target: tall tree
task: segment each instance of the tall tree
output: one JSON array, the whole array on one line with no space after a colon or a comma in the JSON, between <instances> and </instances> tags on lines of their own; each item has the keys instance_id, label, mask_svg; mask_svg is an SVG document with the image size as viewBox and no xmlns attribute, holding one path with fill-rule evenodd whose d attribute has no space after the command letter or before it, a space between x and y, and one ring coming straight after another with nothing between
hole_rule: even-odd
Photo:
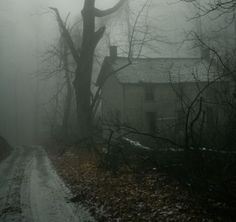
<instances>
[{"instance_id":1,"label":"tall tree","mask_svg":"<svg viewBox=\"0 0 236 222\"><path fill-rule=\"evenodd\" d=\"M92 77L93 61L95 49L102 37L105 31L105 27L102 27L96 30L95 22L96 18L107 16L117 11L127 0L121 0L111 8L104 10L97 9L95 6L95 0L85 0L82 12L83 20L83 31L81 48L77 50L70 34L63 22L59 13L56 8L51 8L56 14L59 25L73 57L77 64L75 75L74 86L76 97L77 108L78 128L78 135L80 140L84 139L88 139L92 134L92 121L91 98L91 81Z\"/></svg>"},{"instance_id":2,"label":"tall tree","mask_svg":"<svg viewBox=\"0 0 236 222\"><path fill-rule=\"evenodd\" d=\"M66 87L66 95L65 100L63 117L62 126L64 131L64 135L67 137L68 135L69 119L71 111L72 105L73 92L73 88L71 83L71 79L69 67L68 55L68 49L67 45L63 43L62 46L62 60L64 68L65 79Z\"/></svg>"}]
</instances>

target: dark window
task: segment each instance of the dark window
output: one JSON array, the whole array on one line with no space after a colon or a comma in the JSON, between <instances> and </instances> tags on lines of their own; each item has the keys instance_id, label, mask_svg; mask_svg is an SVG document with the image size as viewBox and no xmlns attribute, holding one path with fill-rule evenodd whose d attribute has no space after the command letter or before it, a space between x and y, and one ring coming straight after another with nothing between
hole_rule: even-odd
<instances>
[{"instance_id":1,"label":"dark window","mask_svg":"<svg viewBox=\"0 0 236 222\"><path fill-rule=\"evenodd\" d=\"M154 134L155 134L157 129L156 126L156 113L154 112L147 112L146 115L147 120L147 124L149 132L149 133Z\"/></svg>"},{"instance_id":2,"label":"dark window","mask_svg":"<svg viewBox=\"0 0 236 222\"><path fill-rule=\"evenodd\" d=\"M145 99L149 101L153 101L155 99L154 92L154 86L152 85L145 85Z\"/></svg>"},{"instance_id":3,"label":"dark window","mask_svg":"<svg viewBox=\"0 0 236 222\"><path fill-rule=\"evenodd\" d=\"M121 112L118 110L116 110L115 115L116 122L120 124L121 120Z\"/></svg>"},{"instance_id":4,"label":"dark window","mask_svg":"<svg viewBox=\"0 0 236 222\"><path fill-rule=\"evenodd\" d=\"M177 115L176 126L176 132L184 130L186 118L186 116L183 109L181 109L177 111Z\"/></svg>"},{"instance_id":5,"label":"dark window","mask_svg":"<svg viewBox=\"0 0 236 222\"><path fill-rule=\"evenodd\" d=\"M207 107L206 110L206 117L207 125L208 127L212 127L214 124L216 120L216 111L213 110L213 107Z\"/></svg>"}]
</instances>

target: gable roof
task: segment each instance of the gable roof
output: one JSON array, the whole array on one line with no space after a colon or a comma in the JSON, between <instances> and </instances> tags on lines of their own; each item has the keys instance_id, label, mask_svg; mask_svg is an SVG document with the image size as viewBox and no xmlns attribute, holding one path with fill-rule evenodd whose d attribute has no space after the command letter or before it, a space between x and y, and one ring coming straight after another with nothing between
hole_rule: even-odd
<instances>
[{"instance_id":1,"label":"gable roof","mask_svg":"<svg viewBox=\"0 0 236 222\"><path fill-rule=\"evenodd\" d=\"M104 60L100 73L98 77L97 84L100 85L111 75L114 75L121 84L156 83L183 82L197 82L195 81L205 82L214 80L217 76L217 71L215 66L211 65L205 60L198 58L164 58L138 59L134 59L130 65L116 73L113 72L128 64L127 58L122 57L118 57L114 60L107 56Z\"/></svg>"}]
</instances>

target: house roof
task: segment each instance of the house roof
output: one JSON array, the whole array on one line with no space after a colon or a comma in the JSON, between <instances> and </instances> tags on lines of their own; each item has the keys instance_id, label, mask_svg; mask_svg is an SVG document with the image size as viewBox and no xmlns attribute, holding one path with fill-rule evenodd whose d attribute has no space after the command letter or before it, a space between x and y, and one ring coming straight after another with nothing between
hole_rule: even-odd
<instances>
[{"instance_id":1,"label":"house roof","mask_svg":"<svg viewBox=\"0 0 236 222\"><path fill-rule=\"evenodd\" d=\"M119 82L123 84L153 83L186 82L194 82L198 81L205 82L214 80L218 74L215 66L211 65L205 60L197 58L163 58L141 59L137 59L133 60L131 65L126 66L128 62L127 58L121 57L117 57L114 61L110 57L106 57L103 64L96 84L100 85L104 81L111 75L115 75ZM119 69L121 71L114 72ZM122 69L125 65L126 67Z\"/></svg>"}]
</instances>

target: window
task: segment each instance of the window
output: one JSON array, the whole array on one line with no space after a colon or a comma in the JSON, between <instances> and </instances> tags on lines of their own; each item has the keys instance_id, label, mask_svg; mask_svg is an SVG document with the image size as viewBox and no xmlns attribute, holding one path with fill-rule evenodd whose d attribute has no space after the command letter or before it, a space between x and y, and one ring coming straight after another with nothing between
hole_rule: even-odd
<instances>
[{"instance_id":1,"label":"window","mask_svg":"<svg viewBox=\"0 0 236 222\"><path fill-rule=\"evenodd\" d=\"M206 116L207 126L210 127L214 126L215 122L216 124L217 116L217 111L213 109L213 107L208 106L206 109Z\"/></svg>"},{"instance_id":2,"label":"window","mask_svg":"<svg viewBox=\"0 0 236 222\"><path fill-rule=\"evenodd\" d=\"M157 129L156 124L156 113L154 112L147 112L146 115L147 121L147 125L149 133L154 134L155 134Z\"/></svg>"},{"instance_id":3,"label":"window","mask_svg":"<svg viewBox=\"0 0 236 222\"><path fill-rule=\"evenodd\" d=\"M155 98L155 94L154 93L155 89L154 91L154 86L149 84L147 85L145 85L145 99L148 101L153 101Z\"/></svg>"},{"instance_id":4,"label":"window","mask_svg":"<svg viewBox=\"0 0 236 222\"><path fill-rule=\"evenodd\" d=\"M186 117L185 113L183 109L179 109L178 111L177 109L177 115L176 124L175 128L176 132L183 131L185 126Z\"/></svg>"}]
</instances>

